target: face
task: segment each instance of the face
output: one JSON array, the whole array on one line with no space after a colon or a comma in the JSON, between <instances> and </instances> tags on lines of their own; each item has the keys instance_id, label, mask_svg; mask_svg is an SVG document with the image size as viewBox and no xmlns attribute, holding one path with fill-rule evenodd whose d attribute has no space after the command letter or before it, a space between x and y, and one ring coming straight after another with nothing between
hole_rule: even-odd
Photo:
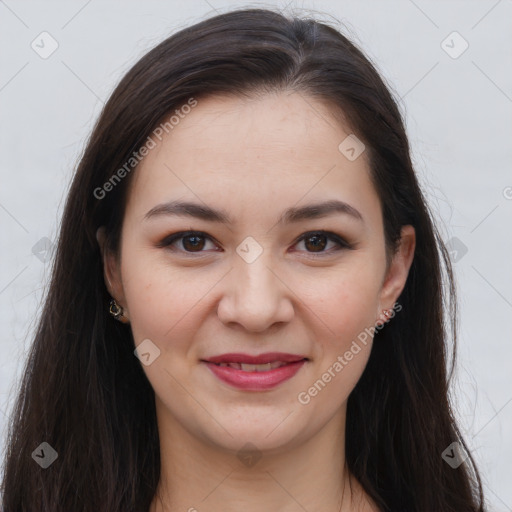
<instances>
[{"instance_id":1,"label":"face","mask_svg":"<svg viewBox=\"0 0 512 512\"><path fill-rule=\"evenodd\" d=\"M347 398L361 376L370 354L372 340L367 331L381 318L382 310L392 308L404 286L414 250L414 229L404 228L401 248L387 270L381 206L371 181L365 152L355 159L348 159L338 146L352 132L334 120L326 106L296 93L280 93L247 100L220 96L203 99L150 151L132 177L121 237L120 258L105 254L105 270L112 296L124 307L132 329L136 347L144 341L151 363L142 367L155 392L159 427L181 426L194 437L214 446L236 451L249 440L261 450L295 446L318 434L330 421L343 422ZM218 356L227 363L233 353L249 356L280 352L259 362L277 361L282 367L219 366L207 361ZM194 203L195 207L176 208L178 202ZM324 208L326 202L337 202L337 208Z\"/></svg>"}]
</instances>

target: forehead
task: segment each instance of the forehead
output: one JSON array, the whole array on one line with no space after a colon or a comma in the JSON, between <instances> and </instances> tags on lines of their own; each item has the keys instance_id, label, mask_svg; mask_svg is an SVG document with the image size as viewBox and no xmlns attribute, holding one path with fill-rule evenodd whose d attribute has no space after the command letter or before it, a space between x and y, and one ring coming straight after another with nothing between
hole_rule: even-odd
<instances>
[{"instance_id":1,"label":"forehead","mask_svg":"<svg viewBox=\"0 0 512 512\"><path fill-rule=\"evenodd\" d=\"M232 216L260 214L265 200L265 210L277 209L297 203L338 198L349 202L357 209L379 208L378 199L370 180L366 153L351 162L338 147L352 132L334 118L328 106L302 94L284 92L243 99L231 96L213 96L198 100L197 105L186 114L181 113L178 122L162 136L161 141L155 139L156 145L144 158L134 174L128 201L128 210L135 211L139 218L157 203L179 198L198 199L206 203L234 210Z\"/></svg>"}]
</instances>

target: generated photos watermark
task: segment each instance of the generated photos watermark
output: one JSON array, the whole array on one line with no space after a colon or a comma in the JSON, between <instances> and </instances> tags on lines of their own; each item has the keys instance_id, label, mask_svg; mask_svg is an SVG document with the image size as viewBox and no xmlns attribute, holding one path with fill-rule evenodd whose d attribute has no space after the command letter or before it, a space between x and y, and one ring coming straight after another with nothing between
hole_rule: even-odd
<instances>
[{"instance_id":1,"label":"generated photos watermark","mask_svg":"<svg viewBox=\"0 0 512 512\"><path fill-rule=\"evenodd\" d=\"M126 161L124 165L114 172L110 179L101 186L94 189L93 194L96 199L100 200L102 199L120 183L122 179L134 169L150 151L156 147L157 143L155 138L162 142L164 133L170 133L186 115L190 113L193 107L197 106L198 102L192 97L171 115L166 122L162 123L153 130L152 134L148 136L146 141L138 151L133 152L131 157Z\"/></svg>"},{"instance_id":2,"label":"generated photos watermark","mask_svg":"<svg viewBox=\"0 0 512 512\"><path fill-rule=\"evenodd\" d=\"M357 339L352 341L350 348L337 358L313 385L305 391L301 391L297 397L300 404L305 405L309 404L312 398L318 395L332 379L336 377L362 349L361 344L366 346L370 338L372 340L375 333L384 327L388 321L392 319L396 314L402 310L402 305L395 303L389 315L385 321L380 322L376 325L369 328L365 328L362 332L358 334Z\"/></svg>"}]
</instances>

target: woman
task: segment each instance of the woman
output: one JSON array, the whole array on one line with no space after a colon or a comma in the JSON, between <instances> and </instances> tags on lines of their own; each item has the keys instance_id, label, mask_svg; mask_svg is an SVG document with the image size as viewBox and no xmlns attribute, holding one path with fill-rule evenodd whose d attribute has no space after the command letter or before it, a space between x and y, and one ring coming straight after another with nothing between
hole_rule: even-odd
<instances>
[{"instance_id":1,"label":"woman","mask_svg":"<svg viewBox=\"0 0 512 512\"><path fill-rule=\"evenodd\" d=\"M373 66L351 42L335 29L310 19L289 19L271 10L247 9L214 16L168 38L142 58L121 81L104 108L81 159L67 199L51 282L10 425L3 484L3 511L234 511L469 511L484 511L480 478L453 417L448 399L445 321L451 320L455 340L456 308L454 283L448 254L435 227L413 170L404 125L394 100ZM442 262L446 274L450 308L446 317Z\"/></svg>"}]
</instances>

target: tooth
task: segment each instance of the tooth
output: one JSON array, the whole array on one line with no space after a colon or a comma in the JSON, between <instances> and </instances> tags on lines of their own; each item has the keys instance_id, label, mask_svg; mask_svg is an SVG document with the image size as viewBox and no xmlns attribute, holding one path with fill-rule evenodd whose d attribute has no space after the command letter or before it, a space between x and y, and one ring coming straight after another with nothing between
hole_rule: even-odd
<instances>
[{"instance_id":1,"label":"tooth","mask_svg":"<svg viewBox=\"0 0 512 512\"><path fill-rule=\"evenodd\" d=\"M267 371L271 369L271 363L267 363L265 364L255 365L256 367L256 371L261 372Z\"/></svg>"},{"instance_id":2,"label":"tooth","mask_svg":"<svg viewBox=\"0 0 512 512\"><path fill-rule=\"evenodd\" d=\"M260 365L246 364L243 363L239 366L241 366L241 370L246 371L256 371L256 368Z\"/></svg>"},{"instance_id":3,"label":"tooth","mask_svg":"<svg viewBox=\"0 0 512 512\"><path fill-rule=\"evenodd\" d=\"M235 363L227 363L223 362L221 363L217 363L217 365L223 367L227 367L248 372L263 372L272 370L280 367L286 365L286 363L281 361L275 361L271 362L262 364Z\"/></svg>"}]
</instances>

